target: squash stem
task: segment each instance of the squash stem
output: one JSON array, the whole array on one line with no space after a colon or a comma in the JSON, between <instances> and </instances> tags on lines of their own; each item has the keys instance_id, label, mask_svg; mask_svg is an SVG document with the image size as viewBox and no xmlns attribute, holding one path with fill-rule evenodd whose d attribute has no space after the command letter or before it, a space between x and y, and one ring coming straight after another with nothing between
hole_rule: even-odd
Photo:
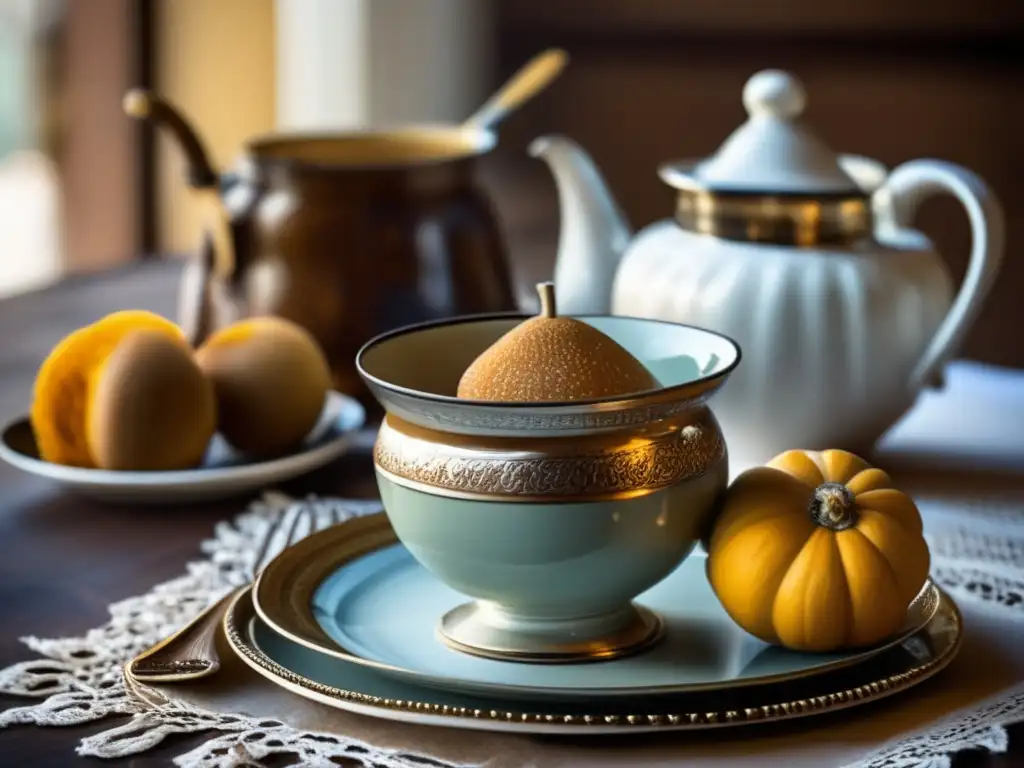
<instances>
[{"instance_id":1,"label":"squash stem","mask_svg":"<svg viewBox=\"0 0 1024 768\"><path fill-rule=\"evenodd\" d=\"M843 483L827 482L818 486L814 492L809 507L809 511L812 519L816 524L834 531L841 531L853 526L857 520L857 507L854 495Z\"/></svg>"}]
</instances>

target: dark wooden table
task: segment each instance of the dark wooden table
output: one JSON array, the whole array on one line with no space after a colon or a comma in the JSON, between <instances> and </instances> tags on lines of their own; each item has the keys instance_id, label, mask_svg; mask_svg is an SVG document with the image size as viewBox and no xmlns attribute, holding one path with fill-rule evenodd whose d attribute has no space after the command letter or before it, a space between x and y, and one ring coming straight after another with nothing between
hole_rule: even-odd
<instances>
[{"instance_id":1,"label":"dark wooden table","mask_svg":"<svg viewBox=\"0 0 1024 768\"><path fill-rule=\"evenodd\" d=\"M153 510L103 505L60 492L51 485L0 464L0 668L31 656L17 638L25 633L49 638L79 634L106 621L109 603L146 591L150 586L180 574L186 562L199 556L198 543L210 535L214 523L240 510L243 501ZM0 301L0 420L5 422L26 412L35 372L48 351L65 334L114 310L131 307L149 309L173 316L179 265L168 262L148 262L99 276L71 279L43 291ZM81 737L112 725L108 723L66 728L14 727L0 733L0 766L49 766L99 764L76 756L74 749ZM368 455L350 456L283 489L287 491L369 496L375 492ZM1024 727L1011 729L1011 751L1006 755L969 754L957 758L954 766L1024 766ZM202 737L179 738L145 754L111 764L139 766L168 765L170 757L197 745ZM17 699L0 698L0 709L19 704Z\"/></svg>"}]
</instances>

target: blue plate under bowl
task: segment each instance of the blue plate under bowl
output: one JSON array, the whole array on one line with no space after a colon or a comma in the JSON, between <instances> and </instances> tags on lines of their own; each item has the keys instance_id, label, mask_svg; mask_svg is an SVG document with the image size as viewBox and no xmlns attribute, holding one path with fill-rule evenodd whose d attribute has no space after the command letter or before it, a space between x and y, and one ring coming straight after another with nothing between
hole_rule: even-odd
<instances>
[{"instance_id":1,"label":"blue plate under bowl","mask_svg":"<svg viewBox=\"0 0 1024 768\"><path fill-rule=\"evenodd\" d=\"M696 552L665 579L639 596L637 602L661 614L667 626L664 640L649 650L628 657L585 664L532 664L483 658L453 650L437 637L438 618L467 599L424 569L396 539L384 513L348 522L316 534L285 551L267 566L254 588L254 604L259 615L274 631L331 659L354 663L415 683L473 693L508 696L608 697L715 690L793 680L856 664L900 643L927 624L940 604L940 591L929 581L912 604L902 631L888 642L869 648L829 654L801 653L766 644L741 630L723 610L705 578L706 557Z\"/></svg>"}]
</instances>

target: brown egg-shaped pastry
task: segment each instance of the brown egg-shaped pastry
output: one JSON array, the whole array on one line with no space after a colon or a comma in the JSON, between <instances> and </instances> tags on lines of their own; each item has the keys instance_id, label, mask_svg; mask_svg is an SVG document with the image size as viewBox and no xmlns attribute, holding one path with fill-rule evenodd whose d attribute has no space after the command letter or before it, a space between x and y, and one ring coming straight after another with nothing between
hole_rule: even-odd
<instances>
[{"instance_id":1,"label":"brown egg-shaped pastry","mask_svg":"<svg viewBox=\"0 0 1024 768\"><path fill-rule=\"evenodd\" d=\"M298 447L317 423L331 385L331 374L325 355L311 334L295 323L275 317L259 317L241 321L217 332L197 351L196 358L201 369L213 384L218 405L219 429L224 438L238 451L254 457L265 457L282 454Z\"/></svg>"},{"instance_id":2,"label":"brown egg-shaped pastry","mask_svg":"<svg viewBox=\"0 0 1024 768\"><path fill-rule=\"evenodd\" d=\"M192 356L191 351L182 341L157 331L142 330L127 334L103 363L92 373L85 429L89 451L98 467L109 470L138 471L173 470L191 468L200 464L216 426L216 408L212 386L203 375Z\"/></svg>"},{"instance_id":3,"label":"brown egg-shaped pastry","mask_svg":"<svg viewBox=\"0 0 1024 768\"><path fill-rule=\"evenodd\" d=\"M554 287L550 282L537 285L541 301L541 314L517 325L479 355L463 374L457 388L458 398L486 401L522 402L568 402L632 394L657 388L658 383L648 369L624 348L608 336L590 325L574 318L557 315Z\"/></svg>"}]
</instances>

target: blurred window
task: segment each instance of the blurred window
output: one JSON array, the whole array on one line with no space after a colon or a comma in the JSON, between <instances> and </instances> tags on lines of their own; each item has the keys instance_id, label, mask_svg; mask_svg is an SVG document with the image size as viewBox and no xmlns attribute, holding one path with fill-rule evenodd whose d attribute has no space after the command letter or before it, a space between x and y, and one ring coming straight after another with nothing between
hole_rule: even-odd
<instances>
[{"instance_id":1,"label":"blurred window","mask_svg":"<svg viewBox=\"0 0 1024 768\"><path fill-rule=\"evenodd\" d=\"M60 182L49 130L54 119L53 106L56 100L51 75L54 34L63 15L64 3L60 0L0 0L0 296L9 295L52 281L60 272L61 259Z\"/></svg>"}]
</instances>

